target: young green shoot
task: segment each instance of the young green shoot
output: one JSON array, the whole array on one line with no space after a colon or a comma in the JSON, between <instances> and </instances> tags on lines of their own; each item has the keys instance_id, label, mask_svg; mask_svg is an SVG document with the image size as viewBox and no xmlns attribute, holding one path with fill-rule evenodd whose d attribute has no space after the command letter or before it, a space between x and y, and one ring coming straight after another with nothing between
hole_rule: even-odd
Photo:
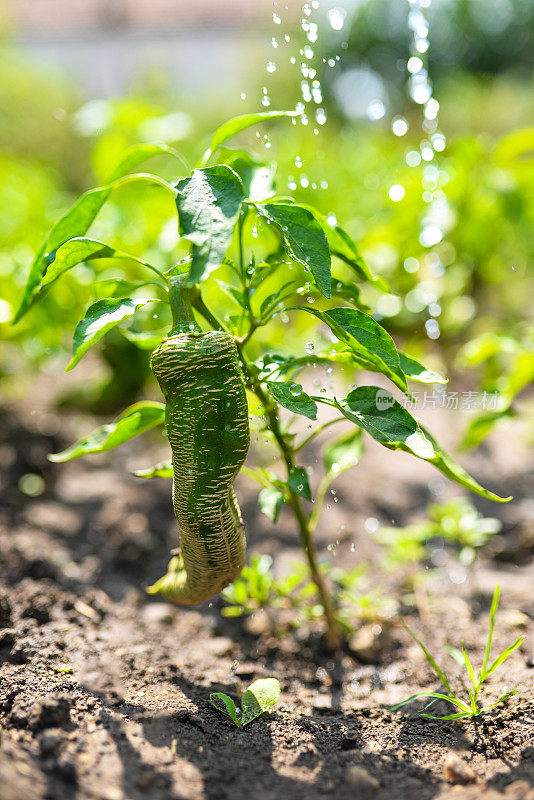
<instances>
[{"instance_id":1,"label":"young green shoot","mask_svg":"<svg viewBox=\"0 0 534 800\"><path fill-rule=\"evenodd\" d=\"M394 711L418 698L430 698L431 702L425 706L419 715L436 720L449 720L476 717L493 709L515 694L517 690L507 691L500 695L496 701L489 705L479 705L479 695L484 684L487 680L508 658L522 643L524 637L519 637L515 642L504 650L490 663L490 655L495 625L495 617L499 601L500 587L497 586L493 595L489 618L489 628L488 637L481 668L476 672L468 655L463 641L461 651L455 648L448 648L451 655L466 671L468 678L467 692L470 700L459 698L452 689L450 682L445 671L441 668L425 646L408 626L401 617L401 624L419 646L432 669L444 687L446 693L432 692L418 692L390 709ZM431 707L435 700L445 700L454 706L457 710L453 713L442 716L436 716L426 712Z\"/></svg>"},{"instance_id":2,"label":"young green shoot","mask_svg":"<svg viewBox=\"0 0 534 800\"><path fill-rule=\"evenodd\" d=\"M217 709L229 717L237 727L243 727L272 708L280 696L280 685L278 680L273 678L255 680L244 692L241 699L241 708L236 707L235 703L226 693L217 692L210 694L210 702Z\"/></svg>"}]
</instances>

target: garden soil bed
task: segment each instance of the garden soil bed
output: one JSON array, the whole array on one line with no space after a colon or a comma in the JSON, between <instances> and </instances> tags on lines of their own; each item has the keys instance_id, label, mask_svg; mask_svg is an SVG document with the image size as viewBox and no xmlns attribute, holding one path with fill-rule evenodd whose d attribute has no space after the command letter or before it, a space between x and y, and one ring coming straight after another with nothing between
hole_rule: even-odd
<instances>
[{"instance_id":1,"label":"garden soil bed","mask_svg":"<svg viewBox=\"0 0 534 800\"><path fill-rule=\"evenodd\" d=\"M411 626L440 654L446 643L459 646L463 638L476 663L481 662L492 590L500 582L503 599L498 614L494 653L524 633L524 644L489 682L488 700L506 686L519 692L480 722L437 722L420 717L414 704L393 713L387 708L420 689L439 689L425 661L405 632L394 626L384 647L375 653L325 653L319 630L307 626L275 637L261 614L249 621L222 618L220 600L187 610L147 596L143 587L163 573L170 548L176 544L168 481L139 482L127 470L153 463L136 444L110 455L64 465L47 464L45 454L62 447L78 423L59 418L35 405L24 412L25 423L7 406L1 419L2 504L0 522L0 800L123 800L177 800L362 798L412 800L431 798L534 800L534 559L533 466L526 449L509 450L506 436L466 462L489 487L516 497L507 507L475 501L485 513L502 516L503 533L482 558L480 565L466 576L452 571L435 584L426 620L410 612ZM318 531L319 549L346 566L377 557L364 526L367 517L402 525L422 512L429 501L449 491L430 467L371 445L362 465L339 480L337 498ZM210 691L222 690L236 697L253 679L277 676L283 692L275 711L240 730L209 704ZM243 478L239 484L251 551L271 552L279 569L299 555L290 519L284 515L276 529L255 510L253 487ZM32 499L19 490L20 477L29 473L43 476L44 492ZM460 681L460 667L451 666L455 682ZM161 444L154 442L154 455L161 456Z\"/></svg>"}]
</instances>

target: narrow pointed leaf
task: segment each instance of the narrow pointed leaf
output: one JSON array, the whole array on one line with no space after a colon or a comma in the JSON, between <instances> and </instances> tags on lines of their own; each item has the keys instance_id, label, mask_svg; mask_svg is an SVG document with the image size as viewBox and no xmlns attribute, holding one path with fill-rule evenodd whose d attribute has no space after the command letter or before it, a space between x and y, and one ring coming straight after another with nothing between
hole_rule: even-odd
<instances>
[{"instance_id":1,"label":"narrow pointed leaf","mask_svg":"<svg viewBox=\"0 0 534 800\"><path fill-rule=\"evenodd\" d=\"M242 184L235 172L226 164L194 170L190 177L180 180L176 187L176 203L179 215L179 227L181 235L192 242L192 260L189 276L190 283L196 283L220 266L231 243L241 204L245 196Z\"/></svg>"},{"instance_id":2,"label":"narrow pointed leaf","mask_svg":"<svg viewBox=\"0 0 534 800\"><path fill-rule=\"evenodd\" d=\"M481 712L487 712L493 710L496 706L505 701L516 694L517 694L518 690L517 689L505 693L498 698L494 703L489 706L485 706L479 710Z\"/></svg>"},{"instance_id":3,"label":"narrow pointed leaf","mask_svg":"<svg viewBox=\"0 0 534 800\"><path fill-rule=\"evenodd\" d=\"M503 498L485 489L459 465L441 449L428 431L415 420L409 412L394 399L393 395L382 388L370 386L361 386L351 392L344 401L335 401L338 408L346 417L365 430L377 441L389 449L407 452L432 464L450 479L470 490L486 498L499 502L506 502L512 498Z\"/></svg>"},{"instance_id":4,"label":"narrow pointed leaf","mask_svg":"<svg viewBox=\"0 0 534 800\"><path fill-rule=\"evenodd\" d=\"M242 131L257 124L274 119L284 117L292 117L297 116L297 112L293 111L271 111L269 112L261 112L242 115L232 118L217 129L213 134L210 146L204 155L202 163L206 164L212 154L226 141L233 136Z\"/></svg>"},{"instance_id":5,"label":"narrow pointed leaf","mask_svg":"<svg viewBox=\"0 0 534 800\"><path fill-rule=\"evenodd\" d=\"M171 461L167 460L158 463L150 468L142 470L137 470L132 473L134 476L147 479L162 478L173 478L173 469Z\"/></svg>"},{"instance_id":6,"label":"narrow pointed leaf","mask_svg":"<svg viewBox=\"0 0 534 800\"><path fill-rule=\"evenodd\" d=\"M314 421L317 416L317 405L303 389L301 385L293 382L266 382L268 388L279 404L291 412L302 415Z\"/></svg>"},{"instance_id":7,"label":"narrow pointed leaf","mask_svg":"<svg viewBox=\"0 0 534 800\"><path fill-rule=\"evenodd\" d=\"M476 687L477 681L473 667L466 651L464 643L462 641L462 652L464 663L473 687ZM471 696L471 693L468 688L473 704L475 699Z\"/></svg>"},{"instance_id":8,"label":"narrow pointed leaf","mask_svg":"<svg viewBox=\"0 0 534 800\"><path fill-rule=\"evenodd\" d=\"M401 617L400 620L404 628L419 646L428 662L437 676L450 694L457 703L461 702L456 700L455 696L449 684L447 677L442 669L438 665L433 657L424 645ZM433 693L428 696L439 697L442 699L449 699L451 698Z\"/></svg>"},{"instance_id":9,"label":"narrow pointed leaf","mask_svg":"<svg viewBox=\"0 0 534 800\"><path fill-rule=\"evenodd\" d=\"M96 302L89 307L84 318L76 326L73 342L73 357L67 366L66 371L73 369L87 351L111 329L124 320L133 316L137 309L145 305L148 301L134 301L130 298L106 298Z\"/></svg>"},{"instance_id":10,"label":"narrow pointed leaf","mask_svg":"<svg viewBox=\"0 0 534 800\"><path fill-rule=\"evenodd\" d=\"M300 467L295 467L291 472L288 479L287 484L291 491L303 497L307 500L311 501L312 497L308 477L305 469Z\"/></svg>"},{"instance_id":11,"label":"narrow pointed leaf","mask_svg":"<svg viewBox=\"0 0 534 800\"><path fill-rule=\"evenodd\" d=\"M169 155L179 160L188 172L189 170L187 163L181 154L173 148L165 144L149 143L143 143L130 146L124 153L108 177L108 182L110 183L122 177L145 161L159 155Z\"/></svg>"},{"instance_id":12,"label":"narrow pointed leaf","mask_svg":"<svg viewBox=\"0 0 534 800\"><path fill-rule=\"evenodd\" d=\"M311 212L299 204L278 202L266 204L256 204L256 208L259 214L267 219L278 227L287 250L291 257L309 268L320 291L327 298L331 297L331 258L327 239L323 230Z\"/></svg>"},{"instance_id":13,"label":"narrow pointed leaf","mask_svg":"<svg viewBox=\"0 0 534 800\"><path fill-rule=\"evenodd\" d=\"M243 726L249 723L256 718L270 709L276 702L280 694L280 685L278 680L273 678L255 680L243 694L241 702L242 710L241 724Z\"/></svg>"},{"instance_id":14,"label":"narrow pointed leaf","mask_svg":"<svg viewBox=\"0 0 534 800\"><path fill-rule=\"evenodd\" d=\"M391 292L390 286L384 278L374 275L365 261L357 245L348 233L342 228L336 224L332 225L328 222L327 218L314 207L308 204L302 203L302 206L310 211L321 226L327 238L331 254L335 256L351 267L360 278L371 283L382 292Z\"/></svg>"},{"instance_id":15,"label":"narrow pointed leaf","mask_svg":"<svg viewBox=\"0 0 534 800\"><path fill-rule=\"evenodd\" d=\"M101 426L88 435L84 437L62 452L49 455L48 459L53 462L66 462L85 455L104 452L112 449L148 430L164 423L165 417L165 405L161 403L143 401L134 404L128 408L111 423Z\"/></svg>"},{"instance_id":16,"label":"narrow pointed leaf","mask_svg":"<svg viewBox=\"0 0 534 800\"><path fill-rule=\"evenodd\" d=\"M210 702L217 710L221 711L232 719L233 722L239 727L241 726L241 722L237 716L235 703L229 696L221 692L210 693Z\"/></svg>"},{"instance_id":17,"label":"narrow pointed leaf","mask_svg":"<svg viewBox=\"0 0 534 800\"><path fill-rule=\"evenodd\" d=\"M48 265L47 254L54 251L70 238L83 235L91 225L99 211L111 192L111 188L106 186L93 189L83 194L69 211L55 224L31 266L21 303L14 321L16 322L26 313L40 285L42 277L46 271Z\"/></svg>"},{"instance_id":18,"label":"narrow pointed leaf","mask_svg":"<svg viewBox=\"0 0 534 800\"><path fill-rule=\"evenodd\" d=\"M481 675L485 680L486 674L486 668L489 660L495 624L495 618L499 602L500 590L500 585L497 585L493 594L489 617L489 626L488 637L484 654L482 667L481 670Z\"/></svg>"},{"instance_id":19,"label":"narrow pointed leaf","mask_svg":"<svg viewBox=\"0 0 534 800\"><path fill-rule=\"evenodd\" d=\"M14 320L15 324L27 312L40 285L43 276L50 262L46 255L53 252L70 239L84 236L113 190L114 182L125 176L128 172L147 158L156 154L154 148L156 147L180 158L179 154L171 149L164 146L154 145L135 145L129 150L121 158L111 174L112 180L109 184L89 190L83 194L53 227L31 265L22 300Z\"/></svg>"},{"instance_id":20,"label":"narrow pointed leaf","mask_svg":"<svg viewBox=\"0 0 534 800\"><path fill-rule=\"evenodd\" d=\"M388 708L391 711L395 711L404 706L417 699L424 698L428 698L439 699L447 701L459 708L462 709L462 713L466 713L470 715L470 709L457 698L439 693L423 691L414 694L402 701ZM428 708L430 704L424 707Z\"/></svg>"},{"instance_id":21,"label":"narrow pointed leaf","mask_svg":"<svg viewBox=\"0 0 534 800\"><path fill-rule=\"evenodd\" d=\"M402 390L407 392L406 379L400 365L399 354L393 340L381 325L370 316L354 308L344 307L337 308L322 312L312 308L304 307L297 308L312 314L328 325L336 337L346 344L357 356L365 360L370 368L385 375Z\"/></svg>"},{"instance_id":22,"label":"narrow pointed leaf","mask_svg":"<svg viewBox=\"0 0 534 800\"><path fill-rule=\"evenodd\" d=\"M424 365L412 356L399 352L400 366L406 377L414 381L422 383L429 383L444 384L448 383L448 379L440 375Z\"/></svg>"},{"instance_id":23,"label":"narrow pointed leaf","mask_svg":"<svg viewBox=\"0 0 534 800\"><path fill-rule=\"evenodd\" d=\"M514 643L503 651L495 660L491 665L484 674L484 680L488 677L510 656L522 643L524 637L519 637Z\"/></svg>"}]
</instances>

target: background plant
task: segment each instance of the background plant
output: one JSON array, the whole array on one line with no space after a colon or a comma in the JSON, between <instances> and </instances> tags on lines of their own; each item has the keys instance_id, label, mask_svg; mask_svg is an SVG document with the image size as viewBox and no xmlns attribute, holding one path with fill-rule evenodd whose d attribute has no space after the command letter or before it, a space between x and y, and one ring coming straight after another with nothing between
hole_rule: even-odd
<instances>
[{"instance_id":1,"label":"background plant","mask_svg":"<svg viewBox=\"0 0 534 800\"><path fill-rule=\"evenodd\" d=\"M162 338L170 324L168 281L184 274L193 306L208 327L227 331L235 338L248 392L254 426L274 443L284 468L283 475L262 468L245 471L262 486L261 507L275 523L283 503L293 512L310 573L326 623L329 647L339 644L339 622L319 565L312 536L330 482L359 460L363 431L387 448L403 450L434 465L448 477L484 497L503 500L481 486L452 459L389 391L373 385L355 385L343 400L322 390L310 395L297 380L306 367L316 365L345 369L353 381L361 370L380 373L403 392L409 394L408 381L444 383L445 379L410 355L398 350L392 338L371 315L359 289L367 284L382 293L391 291L386 281L372 273L353 238L340 226L309 204L275 194L273 169L243 150L219 150L228 138L266 119L295 115L291 112L270 112L237 117L217 129L196 170L176 183L156 173L131 173L147 159L163 156L188 168L178 150L161 144L140 144L128 149L102 185L85 193L54 227L33 262L16 320L21 319L66 272L82 263L100 264L133 263L135 270L131 280L110 276L98 286L107 296L92 304L74 331L73 356L67 368L71 370L95 343L126 320L151 344ZM173 262L159 265L86 234L110 196L127 185L158 192L168 207L177 209L179 233L169 254ZM164 404L138 402L114 420L52 458L58 462L110 449L163 422ZM317 344L307 345L304 352L274 352L260 337L267 325L286 324L292 314L315 320ZM326 428L348 420L355 425L350 433L343 433L324 451L325 475L314 497L301 452ZM294 423L300 416L315 422L323 405L329 413L304 437ZM169 474L168 464L136 473L148 478ZM221 157L217 165L210 165L217 151ZM331 301L341 300L342 306L328 307Z\"/></svg>"},{"instance_id":2,"label":"background plant","mask_svg":"<svg viewBox=\"0 0 534 800\"><path fill-rule=\"evenodd\" d=\"M490 663L490 658L495 625L495 617L498 607L500 587L496 586L493 596L489 616L489 632L481 668L476 672L467 653L463 642L461 651L455 648L448 648L451 655L466 671L469 682L466 689L470 702L463 701L451 688L451 683L446 673L437 663L425 646L402 619L403 626L421 649L426 659L443 686L446 693L432 692L420 692L415 694L393 707L393 711L410 702L421 697L431 698L431 702L419 714L430 719L446 720L475 717L491 710L515 694L515 690L502 693L494 703L481 707L479 700L479 695L486 681L522 643L524 637L519 637L515 642L504 650ZM425 712L436 699L446 701L459 710L451 714L436 716Z\"/></svg>"}]
</instances>

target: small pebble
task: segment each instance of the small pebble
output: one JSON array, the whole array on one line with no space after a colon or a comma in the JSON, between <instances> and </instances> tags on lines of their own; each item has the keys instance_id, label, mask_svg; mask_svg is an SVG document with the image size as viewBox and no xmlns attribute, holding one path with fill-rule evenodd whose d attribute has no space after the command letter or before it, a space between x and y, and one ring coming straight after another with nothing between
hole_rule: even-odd
<instances>
[{"instance_id":1,"label":"small pebble","mask_svg":"<svg viewBox=\"0 0 534 800\"><path fill-rule=\"evenodd\" d=\"M346 768L346 780L359 798L369 798L380 789L379 781L367 772L363 767L352 765Z\"/></svg>"},{"instance_id":2,"label":"small pebble","mask_svg":"<svg viewBox=\"0 0 534 800\"><path fill-rule=\"evenodd\" d=\"M467 762L454 753L450 753L447 757L444 764L444 774L448 781L457 784L466 784L474 782L476 778L475 772L474 771Z\"/></svg>"}]
</instances>

